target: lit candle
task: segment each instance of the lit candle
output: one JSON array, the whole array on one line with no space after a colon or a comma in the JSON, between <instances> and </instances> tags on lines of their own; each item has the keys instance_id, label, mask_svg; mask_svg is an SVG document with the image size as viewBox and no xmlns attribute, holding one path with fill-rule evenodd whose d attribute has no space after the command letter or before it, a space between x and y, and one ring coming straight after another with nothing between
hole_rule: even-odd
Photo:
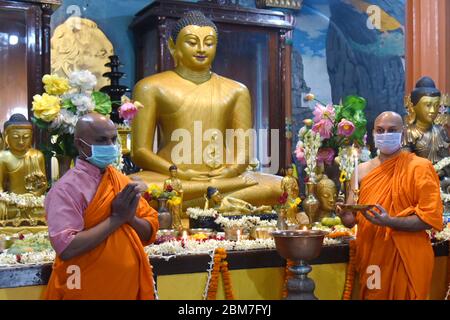
<instances>
[{"instance_id":1,"label":"lit candle","mask_svg":"<svg viewBox=\"0 0 450 320\"><path fill-rule=\"evenodd\" d=\"M238 229L236 232L237 237L237 241L240 241L241 239L241 230Z\"/></svg>"},{"instance_id":2,"label":"lit candle","mask_svg":"<svg viewBox=\"0 0 450 320\"><path fill-rule=\"evenodd\" d=\"M307 229L308 231L307 226L303 226L302 231L307 231Z\"/></svg>"},{"instance_id":3,"label":"lit candle","mask_svg":"<svg viewBox=\"0 0 450 320\"><path fill-rule=\"evenodd\" d=\"M187 232L185 229L182 234L182 238L183 242L186 242L188 238Z\"/></svg>"},{"instance_id":4,"label":"lit candle","mask_svg":"<svg viewBox=\"0 0 450 320\"><path fill-rule=\"evenodd\" d=\"M59 175L59 168L58 161L56 157L52 157L51 160L51 179L53 182L57 180Z\"/></svg>"}]
</instances>

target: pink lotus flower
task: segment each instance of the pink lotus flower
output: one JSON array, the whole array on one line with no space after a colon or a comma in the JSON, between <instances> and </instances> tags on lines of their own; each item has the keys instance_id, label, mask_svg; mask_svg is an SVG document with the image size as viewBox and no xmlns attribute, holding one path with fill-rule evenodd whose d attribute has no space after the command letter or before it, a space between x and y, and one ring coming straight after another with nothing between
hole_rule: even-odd
<instances>
[{"instance_id":1,"label":"pink lotus flower","mask_svg":"<svg viewBox=\"0 0 450 320\"><path fill-rule=\"evenodd\" d=\"M351 121L344 119L342 119L340 123L338 125L338 134L343 136L348 137L352 135L355 130L355 126L354 125Z\"/></svg>"},{"instance_id":2,"label":"pink lotus flower","mask_svg":"<svg viewBox=\"0 0 450 320\"><path fill-rule=\"evenodd\" d=\"M297 147L295 150L296 157L298 161L299 161L304 165L306 164L305 153L305 151L303 147Z\"/></svg>"},{"instance_id":3,"label":"pink lotus flower","mask_svg":"<svg viewBox=\"0 0 450 320\"><path fill-rule=\"evenodd\" d=\"M314 118L314 122L317 123L321 121L322 120L326 120L332 122L334 122L335 118L335 112L334 108L332 104L328 104L325 108L322 104L317 104L314 111L313 110Z\"/></svg>"},{"instance_id":4,"label":"pink lotus flower","mask_svg":"<svg viewBox=\"0 0 450 320\"><path fill-rule=\"evenodd\" d=\"M322 139L327 139L331 137L332 135L333 124L332 121L325 119L323 119L313 125L312 130L314 132L319 133Z\"/></svg>"},{"instance_id":5,"label":"pink lotus flower","mask_svg":"<svg viewBox=\"0 0 450 320\"><path fill-rule=\"evenodd\" d=\"M138 107L134 104L130 102L128 102L124 104L118 109L119 115L122 119L127 120L132 120L136 115L138 111Z\"/></svg>"},{"instance_id":6,"label":"pink lotus flower","mask_svg":"<svg viewBox=\"0 0 450 320\"><path fill-rule=\"evenodd\" d=\"M320 148L317 155L317 162L320 163L324 163L330 165L333 163L335 152L332 148Z\"/></svg>"}]
</instances>

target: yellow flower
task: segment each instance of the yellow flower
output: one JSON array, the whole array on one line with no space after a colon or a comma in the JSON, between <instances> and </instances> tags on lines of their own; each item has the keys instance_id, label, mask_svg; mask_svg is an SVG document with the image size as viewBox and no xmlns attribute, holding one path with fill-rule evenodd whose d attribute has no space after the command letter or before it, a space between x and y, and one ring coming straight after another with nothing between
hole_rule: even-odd
<instances>
[{"instance_id":1,"label":"yellow flower","mask_svg":"<svg viewBox=\"0 0 450 320\"><path fill-rule=\"evenodd\" d=\"M172 205L176 206L181 204L181 197L176 197L176 196L172 198L173 199L168 200L168 204L169 203Z\"/></svg>"},{"instance_id":2,"label":"yellow flower","mask_svg":"<svg viewBox=\"0 0 450 320\"><path fill-rule=\"evenodd\" d=\"M51 75L48 74L44 75L42 80L44 84L44 88L46 92L47 93L51 95L61 95L68 91L70 87L68 79L65 79L60 77L56 75Z\"/></svg>"},{"instance_id":3,"label":"yellow flower","mask_svg":"<svg viewBox=\"0 0 450 320\"><path fill-rule=\"evenodd\" d=\"M290 201L289 206L291 207L289 208L293 208L297 207L301 202L301 200L298 196L294 201Z\"/></svg>"},{"instance_id":4,"label":"yellow flower","mask_svg":"<svg viewBox=\"0 0 450 320\"><path fill-rule=\"evenodd\" d=\"M32 108L35 117L44 121L49 122L53 121L59 113L61 108L60 103L60 98L45 93L42 95L36 95L33 97Z\"/></svg>"},{"instance_id":5,"label":"yellow flower","mask_svg":"<svg viewBox=\"0 0 450 320\"><path fill-rule=\"evenodd\" d=\"M347 174L345 170L344 169L341 173L341 174L339 179L341 183L345 182L347 179Z\"/></svg>"}]
</instances>

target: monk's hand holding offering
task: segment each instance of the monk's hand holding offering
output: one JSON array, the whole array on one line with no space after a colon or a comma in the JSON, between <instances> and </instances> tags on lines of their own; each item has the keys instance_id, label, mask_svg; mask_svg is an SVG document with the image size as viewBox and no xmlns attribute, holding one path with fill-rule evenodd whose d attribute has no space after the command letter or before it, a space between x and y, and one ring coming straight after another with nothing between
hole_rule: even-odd
<instances>
[{"instance_id":1,"label":"monk's hand holding offering","mask_svg":"<svg viewBox=\"0 0 450 320\"><path fill-rule=\"evenodd\" d=\"M355 214L354 216L353 212L344 210L342 207L345 203L341 201L338 201L336 204L336 214L338 215L342 222L344 226L348 228L352 228L356 223Z\"/></svg>"},{"instance_id":2,"label":"monk's hand holding offering","mask_svg":"<svg viewBox=\"0 0 450 320\"><path fill-rule=\"evenodd\" d=\"M388 213L382 206L377 204L371 208L364 210L360 211L366 219L373 224L380 226L389 227L391 226L392 218Z\"/></svg>"},{"instance_id":3,"label":"monk's hand holding offering","mask_svg":"<svg viewBox=\"0 0 450 320\"><path fill-rule=\"evenodd\" d=\"M123 190L118 193L112 203L112 211L111 216L119 218L122 223L130 222L134 219L136 212L137 207L139 203L140 197L140 189L138 183L128 183Z\"/></svg>"}]
</instances>

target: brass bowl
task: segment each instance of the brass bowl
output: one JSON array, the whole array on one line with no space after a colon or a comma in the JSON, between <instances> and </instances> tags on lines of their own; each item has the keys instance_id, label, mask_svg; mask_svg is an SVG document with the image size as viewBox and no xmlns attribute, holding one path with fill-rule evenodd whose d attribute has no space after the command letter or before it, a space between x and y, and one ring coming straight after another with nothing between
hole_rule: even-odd
<instances>
[{"instance_id":1,"label":"brass bowl","mask_svg":"<svg viewBox=\"0 0 450 320\"><path fill-rule=\"evenodd\" d=\"M270 226L261 226L253 228L252 233L252 238L255 239L260 239L262 240L269 239L273 238L272 234L270 233L276 230L276 227Z\"/></svg>"},{"instance_id":2,"label":"brass bowl","mask_svg":"<svg viewBox=\"0 0 450 320\"><path fill-rule=\"evenodd\" d=\"M213 229L205 228L196 228L192 229L189 229L188 232L189 235L202 234L203 234L209 237L210 236L214 233L214 231Z\"/></svg>"},{"instance_id":3,"label":"brass bowl","mask_svg":"<svg viewBox=\"0 0 450 320\"><path fill-rule=\"evenodd\" d=\"M326 231L318 230L281 230L279 231L275 231L271 233L275 241L277 251L283 258L296 261L304 260L309 261L317 258L320 254L324 238L327 233Z\"/></svg>"}]
</instances>

